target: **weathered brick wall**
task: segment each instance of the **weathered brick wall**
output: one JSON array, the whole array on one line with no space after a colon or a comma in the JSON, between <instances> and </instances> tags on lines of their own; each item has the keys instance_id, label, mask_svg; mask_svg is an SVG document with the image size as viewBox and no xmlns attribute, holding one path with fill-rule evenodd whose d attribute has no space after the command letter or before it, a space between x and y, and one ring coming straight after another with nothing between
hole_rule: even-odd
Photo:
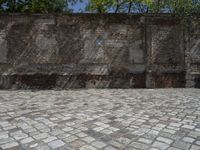
<instances>
[{"instance_id":1,"label":"weathered brick wall","mask_svg":"<svg viewBox=\"0 0 200 150\"><path fill-rule=\"evenodd\" d=\"M151 88L152 87L184 87L186 82L185 77L185 69L184 52L183 33L179 24L174 18L172 18L165 16L160 16L156 17L148 16L146 18L146 33L147 31L146 40L147 44L148 60L147 62L148 66L147 73L148 71L147 78L147 83L146 85Z\"/></svg>"},{"instance_id":2,"label":"weathered brick wall","mask_svg":"<svg viewBox=\"0 0 200 150\"><path fill-rule=\"evenodd\" d=\"M194 52L199 54L199 47L198 43L199 39L193 40L195 46L189 46L186 48L182 32L176 20L166 15L152 16L148 16L121 14L82 14L60 15L29 15L16 14L12 15L0 15L0 87L4 89L9 88L25 89L32 88L58 88L62 89L71 88L136 88L179 87L184 87L193 81L193 86L199 84L198 77L189 77L192 71L188 71L189 65L185 65L185 57L186 50ZM199 67L200 58L197 58L195 64ZM196 72L200 72L198 67Z\"/></svg>"},{"instance_id":3,"label":"weathered brick wall","mask_svg":"<svg viewBox=\"0 0 200 150\"><path fill-rule=\"evenodd\" d=\"M186 87L193 87L200 88L200 27L198 26L190 26L189 32L187 34L185 42L186 42L186 49L185 54L186 58L185 65L187 71L186 72Z\"/></svg>"}]
</instances>

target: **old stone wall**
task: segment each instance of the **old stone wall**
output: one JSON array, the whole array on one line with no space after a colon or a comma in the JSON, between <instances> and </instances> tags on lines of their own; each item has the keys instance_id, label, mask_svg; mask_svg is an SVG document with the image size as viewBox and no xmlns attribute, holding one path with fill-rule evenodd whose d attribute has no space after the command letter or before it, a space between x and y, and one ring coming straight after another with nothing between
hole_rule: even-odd
<instances>
[{"instance_id":1,"label":"old stone wall","mask_svg":"<svg viewBox=\"0 0 200 150\"><path fill-rule=\"evenodd\" d=\"M176 19L167 15L149 16L122 14L80 14L58 15L44 15L36 14L32 15L24 14L13 14L11 15L0 15L0 88L5 89L9 88L20 89L30 89L28 88L42 89L91 88L154 88L177 87L199 87L200 73L200 39L198 36L190 38L185 42L185 35Z\"/></svg>"}]
</instances>

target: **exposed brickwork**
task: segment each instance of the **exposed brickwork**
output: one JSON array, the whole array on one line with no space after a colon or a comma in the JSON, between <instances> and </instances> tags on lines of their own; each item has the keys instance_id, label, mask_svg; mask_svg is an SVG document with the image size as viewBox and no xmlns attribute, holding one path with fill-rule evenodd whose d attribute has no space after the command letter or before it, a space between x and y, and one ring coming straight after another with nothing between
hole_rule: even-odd
<instances>
[{"instance_id":1,"label":"exposed brickwork","mask_svg":"<svg viewBox=\"0 0 200 150\"><path fill-rule=\"evenodd\" d=\"M149 15L111 14L80 14L58 15L33 15L21 14L5 15L1 14L0 19L0 88L21 88L25 89L34 88L40 88L44 89L55 88L61 89L72 88L135 88L186 87L198 87L199 83L198 77L200 73L200 41L199 36L184 33L181 29L178 20L171 16L162 14L158 15Z\"/></svg>"}]
</instances>

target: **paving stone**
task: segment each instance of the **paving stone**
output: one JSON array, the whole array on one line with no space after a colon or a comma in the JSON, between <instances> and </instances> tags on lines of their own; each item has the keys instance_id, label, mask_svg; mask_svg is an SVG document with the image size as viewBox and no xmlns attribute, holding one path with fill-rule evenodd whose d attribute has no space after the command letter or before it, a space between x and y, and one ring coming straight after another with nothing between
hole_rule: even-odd
<instances>
[{"instance_id":1,"label":"paving stone","mask_svg":"<svg viewBox=\"0 0 200 150\"><path fill-rule=\"evenodd\" d=\"M109 127L109 130L114 131L119 131L120 129L113 127Z\"/></svg>"},{"instance_id":2,"label":"paving stone","mask_svg":"<svg viewBox=\"0 0 200 150\"><path fill-rule=\"evenodd\" d=\"M46 138L49 136L47 133L43 133L33 136L34 139L39 140Z\"/></svg>"},{"instance_id":3,"label":"paving stone","mask_svg":"<svg viewBox=\"0 0 200 150\"><path fill-rule=\"evenodd\" d=\"M52 148L55 149L60 148L66 145L63 141L59 140L54 140L56 141L53 141L47 144Z\"/></svg>"},{"instance_id":4,"label":"paving stone","mask_svg":"<svg viewBox=\"0 0 200 150\"><path fill-rule=\"evenodd\" d=\"M10 142L12 143L7 143L0 146L3 150L10 149L15 149L20 145L16 142Z\"/></svg>"},{"instance_id":5,"label":"paving stone","mask_svg":"<svg viewBox=\"0 0 200 150\"><path fill-rule=\"evenodd\" d=\"M192 145L190 150L200 150L200 146L194 145Z\"/></svg>"},{"instance_id":6,"label":"paving stone","mask_svg":"<svg viewBox=\"0 0 200 150\"><path fill-rule=\"evenodd\" d=\"M108 135L113 133L113 131L106 129L99 131L104 134Z\"/></svg>"},{"instance_id":7,"label":"paving stone","mask_svg":"<svg viewBox=\"0 0 200 150\"><path fill-rule=\"evenodd\" d=\"M150 144L154 141L147 139L143 138L139 138L139 140L138 141L146 144Z\"/></svg>"},{"instance_id":8,"label":"paving stone","mask_svg":"<svg viewBox=\"0 0 200 150\"><path fill-rule=\"evenodd\" d=\"M154 130L160 131L164 128L155 127L151 128Z\"/></svg>"},{"instance_id":9,"label":"paving stone","mask_svg":"<svg viewBox=\"0 0 200 150\"><path fill-rule=\"evenodd\" d=\"M196 144L200 146L200 140L195 142L197 143Z\"/></svg>"},{"instance_id":10,"label":"paving stone","mask_svg":"<svg viewBox=\"0 0 200 150\"><path fill-rule=\"evenodd\" d=\"M50 132L50 128L46 128L38 130L43 133L45 133Z\"/></svg>"},{"instance_id":11,"label":"paving stone","mask_svg":"<svg viewBox=\"0 0 200 150\"><path fill-rule=\"evenodd\" d=\"M179 127L183 124L180 123L170 123L170 126Z\"/></svg>"},{"instance_id":12,"label":"paving stone","mask_svg":"<svg viewBox=\"0 0 200 150\"><path fill-rule=\"evenodd\" d=\"M117 150L117 149L111 146L108 146L103 149L105 150Z\"/></svg>"},{"instance_id":13,"label":"paving stone","mask_svg":"<svg viewBox=\"0 0 200 150\"><path fill-rule=\"evenodd\" d=\"M53 136L57 136L65 133L65 132L59 129L55 129L53 130L49 133Z\"/></svg>"},{"instance_id":14,"label":"paving stone","mask_svg":"<svg viewBox=\"0 0 200 150\"><path fill-rule=\"evenodd\" d=\"M184 128L192 130L196 127L195 126L187 125L183 125L182 128Z\"/></svg>"},{"instance_id":15,"label":"paving stone","mask_svg":"<svg viewBox=\"0 0 200 150\"><path fill-rule=\"evenodd\" d=\"M191 145L191 144L185 142L179 141L174 141L176 142L172 145L175 147L183 150L189 150L189 149Z\"/></svg>"},{"instance_id":16,"label":"paving stone","mask_svg":"<svg viewBox=\"0 0 200 150\"><path fill-rule=\"evenodd\" d=\"M101 141L107 143L112 140L111 136L107 135L104 136L98 139Z\"/></svg>"},{"instance_id":17,"label":"paving stone","mask_svg":"<svg viewBox=\"0 0 200 150\"><path fill-rule=\"evenodd\" d=\"M40 145L35 148L33 149L36 150L52 150L49 146L45 145Z\"/></svg>"},{"instance_id":18,"label":"paving stone","mask_svg":"<svg viewBox=\"0 0 200 150\"><path fill-rule=\"evenodd\" d=\"M9 137L9 138L0 139L0 145L7 143L9 143L13 141L14 141L14 139Z\"/></svg>"},{"instance_id":19,"label":"paving stone","mask_svg":"<svg viewBox=\"0 0 200 150\"><path fill-rule=\"evenodd\" d=\"M34 148L38 146L38 143L33 143L35 144L31 144L30 147L30 148Z\"/></svg>"},{"instance_id":20,"label":"paving stone","mask_svg":"<svg viewBox=\"0 0 200 150\"><path fill-rule=\"evenodd\" d=\"M5 139L9 137L7 133L1 133L0 131L0 140L3 139Z\"/></svg>"},{"instance_id":21,"label":"paving stone","mask_svg":"<svg viewBox=\"0 0 200 150\"><path fill-rule=\"evenodd\" d=\"M175 134L177 132L174 130L165 128L163 131L171 134Z\"/></svg>"},{"instance_id":22,"label":"paving stone","mask_svg":"<svg viewBox=\"0 0 200 150\"><path fill-rule=\"evenodd\" d=\"M103 148L107 145L104 143L99 141L95 141L91 143L91 145L97 148Z\"/></svg>"},{"instance_id":23,"label":"paving stone","mask_svg":"<svg viewBox=\"0 0 200 150\"><path fill-rule=\"evenodd\" d=\"M98 132L104 130L104 128L102 127L97 127L92 129Z\"/></svg>"},{"instance_id":24,"label":"paving stone","mask_svg":"<svg viewBox=\"0 0 200 150\"><path fill-rule=\"evenodd\" d=\"M45 143L48 143L57 139L57 137L51 136L49 137L48 137L42 141Z\"/></svg>"},{"instance_id":25,"label":"paving stone","mask_svg":"<svg viewBox=\"0 0 200 150\"><path fill-rule=\"evenodd\" d=\"M180 128L171 126L168 126L165 128L170 129L176 131L180 130Z\"/></svg>"},{"instance_id":26,"label":"paving stone","mask_svg":"<svg viewBox=\"0 0 200 150\"><path fill-rule=\"evenodd\" d=\"M12 132L10 135L12 136L17 140L23 139L28 137L29 136L21 131L15 131L17 132Z\"/></svg>"},{"instance_id":27,"label":"paving stone","mask_svg":"<svg viewBox=\"0 0 200 150\"><path fill-rule=\"evenodd\" d=\"M68 132L73 131L73 128L69 127L65 127L67 128L62 129L63 131Z\"/></svg>"},{"instance_id":28,"label":"paving stone","mask_svg":"<svg viewBox=\"0 0 200 150\"><path fill-rule=\"evenodd\" d=\"M181 149L173 147L171 147L166 150L181 150Z\"/></svg>"},{"instance_id":29,"label":"paving stone","mask_svg":"<svg viewBox=\"0 0 200 150\"><path fill-rule=\"evenodd\" d=\"M29 128L22 130L26 133L31 133L36 132L38 131L34 128Z\"/></svg>"},{"instance_id":30,"label":"paving stone","mask_svg":"<svg viewBox=\"0 0 200 150\"><path fill-rule=\"evenodd\" d=\"M148 134L146 134L141 137L148 139L154 140L157 136L158 135L155 135L147 133Z\"/></svg>"},{"instance_id":31,"label":"paving stone","mask_svg":"<svg viewBox=\"0 0 200 150\"><path fill-rule=\"evenodd\" d=\"M86 144L82 141L80 140L76 140L78 141L75 141L69 144L71 145L71 146L75 148L79 148L83 146L84 145Z\"/></svg>"},{"instance_id":32,"label":"paving stone","mask_svg":"<svg viewBox=\"0 0 200 150\"><path fill-rule=\"evenodd\" d=\"M77 128L80 129L82 131L87 131L89 129L86 127L81 127Z\"/></svg>"},{"instance_id":33,"label":"paving stone","mask_svg":"<svg viewBox=\"0 0 200 150\"><path fill-rule=\"evenodd\" d=\"M122 149L123 144L120 143L112 140L112 141L109 142L109 144L116 148L120 149L121 147Z\"/></svg>"},{"instance_id":34,"label":"paving stone","mask_svg":"<svg viewBox=\"0 0 200 150\"><path fill-rule=\"evenodd\" d=\"M76 136L82 138L82 137L86 137L88 135L82 132L77 134L76 135Z\"/></svg>"},{"instance_id":35,"label":"paving stone","mask_svg":"<svg viewBox=\"0 0 200 150\"><path fill-rule=\"evenodd\" d=\"M196 140L194 138L186 137L184 137L183 140L185 142L192 143Z\"/></svg>"},{"instance_id":36,"label":"paving stone","mask_svg":"<svg viewBox=\"0 0 200 150\"><path fill-rule=\"evenodd\" d=\"M162 137L158 137L157 139L158 141L163 142L169 145L174 142L173 141L173 140L166 138Z\"/></svg>"},{"instance_id":37,"label":"paving stone","mask_svg":"<svg viewBox=\"0 0 200 150\"><path fill-rule=\"evenodd\" d=\"M116 140L123 144L127 144L131 142L131 140L127 138L121 137Z\"/></svg>"},{"instance_id":38,"label":"paving stone","mask_svg":"<svg viewBox=\"0 0 200 150\"><path fill-rule=\"evenodd\" d=\"M28 137L20 141L21 144L26 144L31 142L35 140L34 139L30 137Z\"/></svg>"},{"instance_id":39,"label":"paving stone","mask_svg":"<svg viewBox=\"0 0 200 150\"><path fill-rule=\"evenodd\" d=\"M95 138L99 138L105 135L99 132L97 132L93 130L89 130L85 132L86 134Z\"/></svg>"},{"instance_id":40,"label":"paving stone","mask_svg":"<svg viewBox=\"0 0 200 150\"><path fill-rule=\"evenodd\" d=\"M130 145L131 147L142 150L148 150L149 149L149 145L144 144L137 142L132 142Z\"/></svg>"},{"instance_id":41,"label":"paving stone","mask_svg":"<svg viewBox=\"0 0 200 150\"><path fill-rule=\"evenodd\" d=\"M149 134L158 135L159 133L160 132L155 130L151 130L147 133Z\"/></svg>"},{"instance_id":42,"label":"paving stone","mask_svg":"<svg viewBox=\"0 0 200 150\"><path fill-rule=\"evenodd\" d=\"M146 133L138 130L131 133L137 136L141 136L145 134ZM157 131L157 133L158 133L158 132Z\"/></svg>"},{"instance_id":43,"label":"paving stone","mask_svg":"<svg viewBox=\"0 0 200 150\"><path fill-rule=\"evenodd\" d=\"M187 135L193 137L194 138L198 138L200 136L200 132L194 131L193 133L192 131Z\"/></svg>"},{"instance_id":44,"label":"paving stone","mask_svg":"<svg viewBox=\"0 0 200 150\"><path fill-rule=\"evenodd\" d=\"M157 148L163 150L167 150L165 149L169 148L169 145L165 143L161 142L155 141L152 146L152 147Z\"/></svg>"},{"instance_id":45,"label":"paving stone","mask_svg":"<svg viewBox=\"0 0 200 150\"><path fill-rule=\"evenodd\" d=\"M88 145L84 145L86 146L83 146L79 149L82 150L98 150L96 148Z\"/></svg>"},{"instance_id":46,"label":"paving stone","mask_svg":"<svg viewBox=\"0 0 200 150\"><path fill-rule=\"evenodd\" d=\"M96 140L92 137L85 137L83 138L82 139L82 140L88 143L90 143Z\"/></svg>"},{"instance_id":47,"label":"paving stone","mask_svg":"<svg viewBox=\"0 0 200 150\"><path fill-rule=\"evenodd\" d=\"M3 130L10 130L18 128L15 126L6 126L8 127L4 127Z\"/></svg>"},{"instance_id":48,"label":"paving stone","mask_svg":"<svg viewBox=\"0 0 200 150\"><path fill-rule=\"evenodd\" d=\"M71 135L73 136L66 137L68 138L63 139L66 143L70 143L78 139L78 137Z\"/></svg>"},{"instance_id":49,"label":"paving stone","mask_svg":"<svg viewBox=\"0 0 200 150\"><path fill-rule=\"evenodd\" d=\"M65 139L69 137L70 136L72 136L70 134L66 133L62 134L60 134L56 136L57 138L61 139Z\"/></svg>"},{"instance_id":50,"label":"paving stone","mask_svg":"<svg viewBox=\"0 0 200 150\"><path fill-rule=\"evenodd\" d=\"M41 134L39 131L35 131L28 134L31 136L35 136Z\"/></svg>"}]
</instances>

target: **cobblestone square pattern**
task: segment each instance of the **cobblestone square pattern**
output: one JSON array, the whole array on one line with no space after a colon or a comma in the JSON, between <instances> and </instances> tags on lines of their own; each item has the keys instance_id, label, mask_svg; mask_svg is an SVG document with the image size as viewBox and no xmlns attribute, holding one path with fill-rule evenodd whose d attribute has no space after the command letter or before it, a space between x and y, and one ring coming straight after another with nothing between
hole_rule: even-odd
<instances>
[{"instance_id":1,"label":"cobblestone square pattern","mask_svg":"<svg viewBox=\"0 0 200 150\"><path fill-rule=\"evenodd\" d=\"M101 150L200 150L200 89L164 89L144 90L140 89L136 90L129 89L125 90L119 89L110 89L100 90L91 89L87 90L50 91L0 91L0 149L23 150Z\"/></svg>"}]
</instances>

